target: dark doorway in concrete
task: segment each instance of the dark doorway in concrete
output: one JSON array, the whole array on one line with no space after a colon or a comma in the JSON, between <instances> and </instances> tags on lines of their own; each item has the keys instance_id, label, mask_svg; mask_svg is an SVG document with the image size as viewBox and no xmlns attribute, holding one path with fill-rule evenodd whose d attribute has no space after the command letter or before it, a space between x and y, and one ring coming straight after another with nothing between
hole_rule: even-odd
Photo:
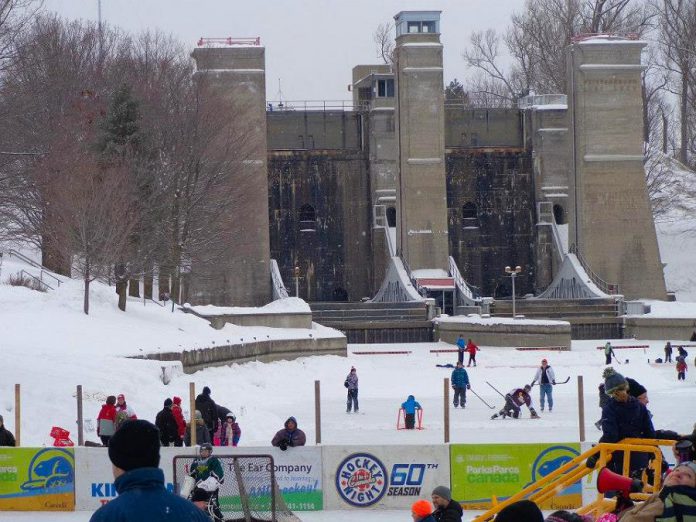
<instances>
[{"instance_id":1,"label":"dark doorway in concrete","mask_svg":"<svg viewBox=\"0 0 696 522\"><path fill-rule=\"evenodd\" d=\"M566 224L566 217L564 208L558 204L554 204L553 207L554 221L555 219L556 224L563 225L561 224Z\"/></svg>"},{"instance_id":2,"label":"dark doorway in concrete","mask_svg":"<svg viewBox=\"0 0 696 522\"><path fill-rule=\"evenodd\" d=\"M347 301L348 299L348 294L347 292L344 288L338 287L334 289L333 294L333 301Z\"/></svg>"},{"instance_id":3,"label":"dark doorway in concrete","mask_svg":"<svg viewBox=\"0 0 696 522\"><path fill-rule=\"evenodd\" d=\"M396 225L396 209L393 207L388 207L386 210L386 216L388 227L395 227Z\"/></svg>"}]
</instances>

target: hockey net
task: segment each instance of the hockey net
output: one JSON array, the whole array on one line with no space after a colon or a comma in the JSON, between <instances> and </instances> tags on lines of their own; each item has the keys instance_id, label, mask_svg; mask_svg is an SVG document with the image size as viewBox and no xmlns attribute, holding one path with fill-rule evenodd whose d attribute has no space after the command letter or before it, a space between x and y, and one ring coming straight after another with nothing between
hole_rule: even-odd
<instances>
[{"instance_id":1,"label":"hockey net","mask_svg":"<svg viewBox=\"0 0 696 522\"><path fill-rule=\"evenodd\" d=\"M224 475L218 494L219 506L225 522L300 522L299 518L294 515L283 499L275 477L274 458L269 455L213 455L221 461ZM177 494L181 493L184 480L195 457L191 456L176 456L173 460L174 487Z\"/></svg>"}]
</instances>

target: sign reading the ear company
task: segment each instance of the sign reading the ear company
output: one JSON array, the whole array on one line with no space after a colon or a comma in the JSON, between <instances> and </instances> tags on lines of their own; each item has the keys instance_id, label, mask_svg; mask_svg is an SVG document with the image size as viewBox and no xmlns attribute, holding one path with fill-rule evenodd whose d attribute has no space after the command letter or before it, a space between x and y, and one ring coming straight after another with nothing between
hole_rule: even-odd
<instances>
[{"instance_id":1,"label":"sign reading the ear company","mask_svg":"<svg viewBox=\"0 0 696 522\"><path fill-rule=\"evenodd\" d=\"M73 449L63 448L1 448L0 453L0 511L73 511L75 503L74 481L75 477L75 461Z\"/></svg>"},{"instance_id":2,"label":"sign reading the ear company","mask_svg":"<svg viewBox=\"0 0 696 522\"><path fill-rule=\"evenodd\" d=\"M500 501L518 492L525 487L548 475L580 454L580 446L576 443L568 444L515 444L451 445L451 458L452 496L459 501L465 509L489 509L492 504L492 493ZM566 509L579 507L582 503L581 483L577 482L541 504L541 509Z\"/></svg>"}]
</instances>

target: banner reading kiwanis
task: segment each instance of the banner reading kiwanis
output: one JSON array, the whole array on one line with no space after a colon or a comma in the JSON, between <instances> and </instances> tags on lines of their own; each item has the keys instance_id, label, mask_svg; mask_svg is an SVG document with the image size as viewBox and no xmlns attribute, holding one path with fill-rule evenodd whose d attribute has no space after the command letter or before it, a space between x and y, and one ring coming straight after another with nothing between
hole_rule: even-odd
<instances>
[{"instance_id":1,"label":"banner reading kiwanis","mask_svg":"<svg viewBox=\"0 0 696 522\"><path fill-rule=\"evenodd\" d=\"M1 448L0 453L0 511L73 511L75 502L74 485L75 470L73 450L66 448Z\"/></svg>"},{"instance_id":2,"label":"banner reading kiwanis","mask_svg":"<svg viewBox=\"0 0 696 522\"><path fill-rule=\"evenodd\" d=\"M450 445L452 492L453 498L459 501L465 509L487 509L491 507L491 500L494 495L500 501L518 492L525 487L559 468L580 454L578 443L558 444L502 444ZM579 482L560 492L547 501L542 503L541 508L552 510L578 508L582 503L582 494L581 483Z\"/></svg>"}]
</instances>

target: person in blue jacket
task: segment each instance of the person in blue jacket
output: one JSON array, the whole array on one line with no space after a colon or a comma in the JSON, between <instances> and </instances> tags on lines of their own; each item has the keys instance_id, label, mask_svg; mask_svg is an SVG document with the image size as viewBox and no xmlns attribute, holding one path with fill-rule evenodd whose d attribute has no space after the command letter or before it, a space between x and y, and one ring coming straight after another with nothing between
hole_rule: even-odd
<instances>
[{"instance_id":1,"label":"person in blue jacket","mask_svg":"<svg viewBox=\"0 0 696 522\"><path fill-rule=\"evenodd\" d=\"M416 401L414 395L409 395L406 401L402 403L401 407L404 409L405 417L405 429L414 429L415 423L415 414L416 410L420 410L421 408L420 404Z\"/></svg>"},{"instance_id":2,"label":"person in blue jacket","mask_svg":"<svg viewBox=\"0 0 696 522\"><path fill-rule=\"evenodd\" d=\"M465 408L466 400L466 390L471 388L467 371L464 369L462 361L458 361L455 369L451 375L451 384L454 391L454 395L453 404L456 409L460 404L462 408Z\"/></svg>"},{"instance_id":3,"label":"person in blue jacket","mask_svg":"<svg viewBox=\"0 0 696 522\"><path fill-rule=\"evenodd\" d=\"M462 334L460 334L459 337L456 342L458 349L458 362L463 364L464 353L465 353L467 344Z\"/></svg>"},{"instance_id":4,"label":"person in blue jacket","mask_svg":"<svg viewBox=\"0 0 696 522\"><path fill-rule=\"evenodd\" d=\"M160 441L159 430L150 422L143 420L129 420L124 422L109 441L108 454L113 465L114 483L118 496L98 509L90 518L90 522L119 522L143 520L150 522L211 522L206 513L187 500L167 491L164 482L164 472L159 468L160 454Z\"/></svg>"}]
</instances>

